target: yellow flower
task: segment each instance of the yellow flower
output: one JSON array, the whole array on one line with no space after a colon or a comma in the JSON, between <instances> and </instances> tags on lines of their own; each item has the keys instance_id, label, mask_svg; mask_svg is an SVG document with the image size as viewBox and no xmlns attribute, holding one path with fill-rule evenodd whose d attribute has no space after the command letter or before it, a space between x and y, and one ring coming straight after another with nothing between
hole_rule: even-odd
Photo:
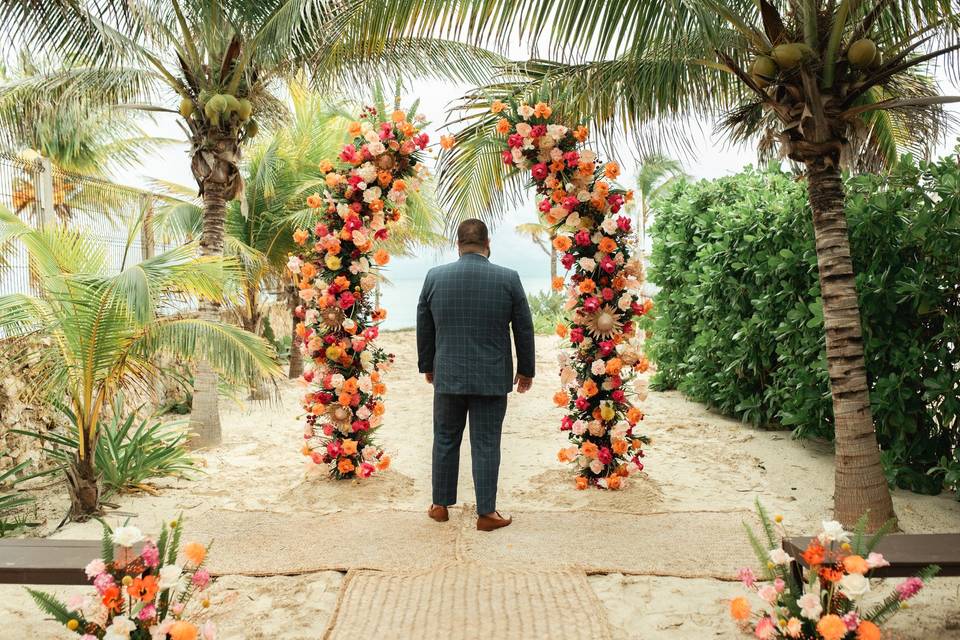
<instances>
[{"instance_id":1,"label":"yellow flower","mask_svg":"<svg viewBox=\"0 0 960 640\"><path fill-rule=\"evenodd\" d=\"M325 354L328 359L333 361L337 361L341 355L342 351L339 346L335 345L330 345L326 350Z\"/></svg>"},{"instance_id":2,"label":"yellow flower","mask_svg":"<svg viewBox=\"0 0 960 640\"><path fill-rule=\"evenodd\" d=\"M395 110L391 115L392 121L398 123L404 122L406 119L406 114L401 110Z\"/></svg>"},{"instance_id":3,"label":"yellow flower","mask_svg":"<svg viewBox=\"0 0 960 640\"><path fill-rule=\"evenodd\" d=\"M601 406L600 411L601 416L604 421L609 421L613 419L615 415L614 409L607 402Z\"/></svg>"},{"instance_id":4,"label":"yellow flower","mask_svg":"<svg viewBox=\"0 0 960 640\"><path fill-rule=\"evenodd\" d=\"M342 265L342 261L339 257L335 255L330 254L326 256L325 261L327 268L333 271L336 271L340 269Z\"/></svg>"}]
</instances>

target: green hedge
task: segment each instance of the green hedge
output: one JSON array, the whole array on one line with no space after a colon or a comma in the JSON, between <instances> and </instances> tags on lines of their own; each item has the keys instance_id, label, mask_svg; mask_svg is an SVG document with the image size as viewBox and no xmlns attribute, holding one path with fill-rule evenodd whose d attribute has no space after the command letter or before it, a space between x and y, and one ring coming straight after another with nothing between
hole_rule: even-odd
<instances>
[{"instance_id":1,"label":"green hedge","mask_svg":"<svg viewBox=\"0 0 960 640\"><path fill-rule=\"evenodd\" d=\"M750 169L729 178L676 185L657 203L650 279L660 287L649 350L659 369L653 381L657 388L674 388L725 413L757 424L788 427L799 437L832 437L832 411L826 367L820 293L811 219L804 183L776 169L762 171ZM956 448L960 435L960 176L956 158L919 166L907 156L890 176L858 176L848 180L848 214L863 322L873 412L890 482L920 492L939 493L945 478L953 485L960 469Z\"/></svg>"}]
</instances>

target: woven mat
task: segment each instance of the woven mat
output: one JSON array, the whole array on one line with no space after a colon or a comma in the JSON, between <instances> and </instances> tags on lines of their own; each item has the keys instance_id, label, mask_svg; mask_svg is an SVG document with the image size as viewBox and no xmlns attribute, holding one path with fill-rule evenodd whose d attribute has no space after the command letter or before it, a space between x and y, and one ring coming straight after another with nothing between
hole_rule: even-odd
<instances>
[{"instance_id":1,"label":"woven mat","mask_svg":"<svg viewBox=\"0 0 960 640\"><path fill-rule=\"evenodd\" d=\"M549 638L553 640L609 640L612 636L605 612L582 571L566 570L538 571L516 568L492 568L476 563L457 563L428 570L383 572L356 570L349 572L341 590L336 610L324 637L328 640L354 640L358 638L375 638L382 640L413 638L455 640L498 638Z\"/></svg>"},{"instance_id":2,"label":"woven mat","mask_svg":"<svg viewBox=\"0 0 960 640\"><path fill-rule=\"evenodd\" d=\"M638 515L604 511L515 512L512 526L491 533L477 532L473 514L468 508L451 510L451 522L440 524L429 520L423 512L390 511L368 512L338 512L324 515L254 511L245 512L214 510L189 524L188 538L213 543L209 567L214 575L290 575L326 570L374 569L379 570L418 570L464 560L507 567L578 568L588 572L735 579L737 569L755 562L741 525L742 521L755 522L751 512L681 512Z\"/></svg>"}]
</instances>

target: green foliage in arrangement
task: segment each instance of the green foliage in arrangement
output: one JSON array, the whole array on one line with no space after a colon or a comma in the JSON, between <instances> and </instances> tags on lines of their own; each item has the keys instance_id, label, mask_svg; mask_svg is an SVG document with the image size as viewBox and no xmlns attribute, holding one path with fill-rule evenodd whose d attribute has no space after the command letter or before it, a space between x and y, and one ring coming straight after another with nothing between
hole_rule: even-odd
<instances>
[{"instance_id":1,"label":"green foliage in arrangement","mask_svg":"<svg viewBox=\"0 0 960 640\"><path fill-rule=\"evenodd\" d=\"M527 293L527 299L533 318L535 333L553 335L555 331L557 324L565 318L565 312L563 308L566 298L560 293L552 291L539 291L534 293Z\"/></svg>"},{"instance_id":2,"label":"green foliage in arrangement","mask_svg":"<svg viewBox=\"0 0 960 640\"><path fill-rule=\"evenodd\" d=\"M825 356L823 320L811 218L803 184L776 169L761 171L750 169L729 178L676 185L657 203L651 278L661 289L657 299L650 352L658 367L655 388L675 388L728 414L756 424L789 427L797 437L833 437L833 418ZM873 414L889 482L922 493L938 493L945 483L958 490L960 427L960 351L957 347L960 325L960 170L954 158L919 164L906 155L888 176L862 175L848 179L847 213L861 309Z\"/></svg>"},{"instance_id":3,"label":"green foliage in arrangement","mask_svg":"<svg viewBox=\"0 0 960 640\"><path fill-rule=\"evenodd\" d=\"M106 496L125 491L151 490L146 481L162 477L189 477L197 471L196 462L187 449L188 433L185 420L163 422L154 417L139 418L136 412L125 413L121 402L114 407L112 419L103 423L96 447L94 459ZM77 455L78 443L75 430L62 434L21 431L15 433L43 440L45 449L51 458L61 463L50 472L63 472ZM76 429L76 418L67 408L62 409Z\"/></svg>"},{"instance_id":4,"label":"green foliage in arrangement","mask_svg":"<svg viewBox=\"0 0 960 640\"><path fill-rule=\"evenodd\" d=\"M34 497L18 491L15 488L19 480L17 476L29 467L29 461L24 461L0 473L0 488L7 486L13 490L0 493L0 539L25 528L37 526L37 523L29 521L27 517L23 512L23 507L35 503Z\"/></svg>"}]
</instances>

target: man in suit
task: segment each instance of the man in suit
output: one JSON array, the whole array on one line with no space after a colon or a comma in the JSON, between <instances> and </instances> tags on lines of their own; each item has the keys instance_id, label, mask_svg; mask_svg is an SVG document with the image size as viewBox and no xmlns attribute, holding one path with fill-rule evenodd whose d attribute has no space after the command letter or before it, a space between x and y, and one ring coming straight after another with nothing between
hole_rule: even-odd
<instances>
[{"instance_id":1,"label":"man in suit","mask_svg":"<svg viewBox=\"0 0 960 640\"><path fill-rule=\"evenodd\" d=\"M433 500L428 516L441 523L448 520L448 507L456 503L461 440L468 416L479 530L490 531L509 525L513 519L499 515L496 506L502 424L507 404L507 396L515 384L519 394L530 389L535 372L534 330L531 315L518 273L489 262L490 245L487 227L481 220L469 219L459 225L457 239L460 256L458 261L431 269L427 274L418 304L417 331L418 369L434 387L434 436L432 468ZM514 378L510 333L511 325L517 354L517 374Z\"/></svg>"}]
</instances>

